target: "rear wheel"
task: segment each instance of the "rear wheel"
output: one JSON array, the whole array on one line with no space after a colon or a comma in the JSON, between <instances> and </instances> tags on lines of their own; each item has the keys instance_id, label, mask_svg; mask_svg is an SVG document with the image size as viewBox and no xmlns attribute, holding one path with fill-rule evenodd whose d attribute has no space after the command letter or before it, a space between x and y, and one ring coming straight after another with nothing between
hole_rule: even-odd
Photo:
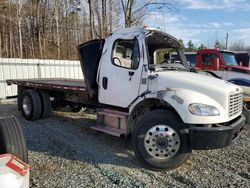
<instances>
[{"instance_id":1,"label":"rear wheel","mask_svg":"<svg viewBox=\"0 0 250 188\"><path fill-rule=\"evenodd\" d=\"M15 155L20 159L27 163L28 161L28 155L27 148L22 129L16 118L14 116L10 116L8 117L4 117L0 118L0 154L10 153L11 154Z\"/></svg>"},{"instance_id":2,"label":"rear wheel","mask_svg":"<svg viewBox=\"0 0 250 188\"><path fill-rule=\"evenodd\" d=\"M27 89L22 92L20 100L21 106L22 115L23 115L25 119L30 120L35 120L40 118L42 109L41 106L42 106L40 97L37 91L36 91L32 89Z\"/></svg>"},{"instance_id":3,"label":"rear wheel","mask_svg":"<svg viewBox=\"0 0 250 188\"><path fill-rule=\"evenodd\" d=\"M162 170L166 169L168 170L173 169L178 167L185 162L188 158L191 152L191 147L189 143L188 136L183 130L187 128L187 125L184 124L177 115L170 111L166 110L155 110L145 114L139 121L136 125L132 134L132 142L134 151L140 162L147 168L151 170Z\"/></svg>"},{"instance_id":4,"label":"rear wheel","mask_svg":"<svg viewBox=\"0 0 250 188\"><path fill-rule=\"evenodd\" d=\"M41 104L41 113L40 118L44 119L50 117L51 117L52 113L52 110L50 98L49 93L48 95L47 91L42 90L38 90L39 96L40 96Z\"/></svg>"}]
</instances>

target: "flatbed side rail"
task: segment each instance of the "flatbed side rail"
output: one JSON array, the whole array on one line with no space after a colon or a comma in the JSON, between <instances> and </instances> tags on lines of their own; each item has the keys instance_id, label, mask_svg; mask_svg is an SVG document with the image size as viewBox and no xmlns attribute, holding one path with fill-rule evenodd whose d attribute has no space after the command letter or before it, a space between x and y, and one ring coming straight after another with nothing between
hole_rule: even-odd
<instances>
[{"instance_id":1,"label":"flatbed side rail","mask_svg":"<svg viewBox=\"0 0 250 188\"><path fill-rule=\"evenodd\" d=\"M69 86L61 84L47 83L42 83L38 81L26 80L6 80L7 85L13 85L11 84L27 87L39 88L46 89L62 90L75 91L84 91L86 90L85 87L81 86Z\"/></svg>"}]
</instances>

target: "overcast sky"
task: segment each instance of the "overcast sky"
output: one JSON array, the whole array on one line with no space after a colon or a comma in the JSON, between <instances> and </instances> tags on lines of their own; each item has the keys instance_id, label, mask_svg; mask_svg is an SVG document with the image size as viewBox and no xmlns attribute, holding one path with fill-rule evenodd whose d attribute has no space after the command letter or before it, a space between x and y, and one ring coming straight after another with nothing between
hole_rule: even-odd
<instances>
[{"instance_id":1,"label":"overcast sky","mask_svg":"<svg viewBox=\"0 0 250 188\"><path fill-rule=\"evenodd\" d=\"M185 45L190 38L198 47L202 43L208 46L213 46L215 40L217 39L220 41L225 43L226 33L230 34L229 35L229 44L238 41L242 42L246 46L250 46L250 0L177 0L175 7L179 10L177 11L158 10L156 11L146 18L145 23L148 26L159 28L175 36L175 37L183 39L185 43Z\"/></svg>"}]
</instances>

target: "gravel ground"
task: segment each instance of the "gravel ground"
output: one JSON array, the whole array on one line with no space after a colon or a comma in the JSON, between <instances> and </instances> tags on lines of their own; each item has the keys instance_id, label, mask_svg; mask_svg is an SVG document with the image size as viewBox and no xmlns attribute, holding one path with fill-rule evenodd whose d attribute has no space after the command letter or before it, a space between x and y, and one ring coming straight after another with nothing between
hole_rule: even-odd
<instances>
[{"instance_id":1,"label":"gravel ground","mask_svg":"<svg viewBox=\"0 0 250 188\"><path fill-rule=\"evenodd\" d=\"M82 112L75 114L67 112L55 112L53 117L48 119L35 121L35 122L26 121L17 110L16 104L10 104L2 103L0 106L0 115L7 114L12 114L17 117L24 129L28 144L29 150L29 159L31 167L31 187L51 188L60 187L130 187L243 187L245 188L250 187L250 126L246 125L242 133L232 146L222 149L206 151L194 151L189 160L179 168L171 171L153 172L142 168L135 157L132 150L130 141L127 141L123 138L117 138L91 130L90 126L95 124L95 115L87 112Z\"/></svg>"}]
</instances>

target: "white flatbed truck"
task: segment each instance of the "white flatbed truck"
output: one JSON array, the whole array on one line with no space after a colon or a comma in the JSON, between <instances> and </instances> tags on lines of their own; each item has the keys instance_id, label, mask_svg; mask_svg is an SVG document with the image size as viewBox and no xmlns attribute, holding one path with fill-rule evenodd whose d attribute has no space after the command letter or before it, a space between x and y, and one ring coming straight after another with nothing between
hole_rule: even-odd
<instances>
[{"instance_id":1,"label":"white flatbed truck","mask_svg":"<svg viewBox=\"0 0 250 188\"><path fill-rule=\"evenodd\" d=\"M176 168L185 162L191 153L192 149L211 149L227 147L242 129L245 123L245 119L242 115L242 88L231 83L204 75L190 72L183 52L178 41L172 36L159 30L150 28L125 28L117 31L109 35L106 39L89 41L78 47L80 59L84 80L48 79L7 80L7 84L18 84L18 107L26 119L31 120L49 117L51 113L52 107L58 107L67 105L89 107L95 108L97 112L97 124L91 128L115 136L132 135L132 143L135 154L143 165L151 170L172 169ZM169 49L176 52L179 56L180 62L172 62L172 64L155 64L153 56L155 51L160 49Z\"/></svg>"}]
</instances>

